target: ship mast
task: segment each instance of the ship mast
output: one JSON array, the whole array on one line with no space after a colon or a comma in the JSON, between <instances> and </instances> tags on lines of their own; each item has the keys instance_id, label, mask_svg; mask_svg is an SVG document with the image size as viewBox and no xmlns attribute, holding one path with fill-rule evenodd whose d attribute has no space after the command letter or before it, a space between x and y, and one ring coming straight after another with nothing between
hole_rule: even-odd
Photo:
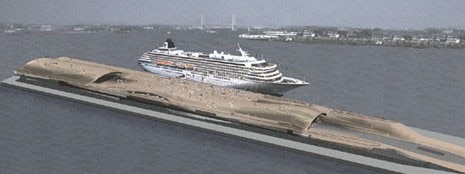
<instances>
[{"instance_id":1,"label":"ship mast","mask_svg":"<svg viewBox=\"0 0 465 174\"><path fill-rule=\"evenodd\" d=\"M236 31L236 15L232 15L232 22L231 27L232 31Z\"/></svg>"}]
</instances>

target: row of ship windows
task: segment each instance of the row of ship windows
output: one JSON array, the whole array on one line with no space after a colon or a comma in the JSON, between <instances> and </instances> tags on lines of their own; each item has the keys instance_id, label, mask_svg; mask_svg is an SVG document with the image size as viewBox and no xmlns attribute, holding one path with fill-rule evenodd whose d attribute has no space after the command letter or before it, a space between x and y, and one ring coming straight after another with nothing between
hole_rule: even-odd
<instances>
[{"instance_id":1,"label":"row of ship windows","mask_svg":"<svg viewBox=\"0 0 465 174\"><path fill-rule=\"evenodd\" d=\"M270 75L266 75L253 74L240 72L228 71L221 70L217 71L213 71L210 69L200 68L198 68L194 71L208 72L209 74L213 74L215 73L220 74L226 76L237 77L247 75L247 76L251 76L259 78L265 78L277 76L279 75L279 73Z\"/></svg>"},{"instance_id":2,"label":"row of ship windows","mask_svg":"<svg viewBox=\"0 0 465 174\"><path fill-rule=\"evenodd\" d=\"M278 81L282 78L270 79L259 79L249 78L247 79L258 81L271 82Z\"/></svg>"},{"instance_id":3,"label":"row of ship windows","mask_svg":"<svg viewBox=\"0 0 465 174\"><path fill-rule=\"evenodd\" d=\"M232 69L228 67L223 66L219 67L215 66L197 66L193 65L197 68L195 69L202 69L207 68L211 70L219 71L223 71L227 72L236 73L252 75L259 76L265 73L269 73L277 71L276 70L276 68L272 69L269 71L260 73L258 72L248 72L241 70L243 71L236 69ZM196 64L193 62L186 62L186 64ZM158 60L162 60L164 59L160 59Z\"/></svg>"},{"instance_id":4,"label":"row of ship windows","mask_svg":"<svg viewBox=\"0 0 465 174\"><path fill-rule=\"evenodd\" d=\"M206 67L196 67L196 70L194 71L200 71L204 73L208 72L211 74L216 73L214 72L219 73L225 76L228 76L234 78L238 78L244 75L253 76L259 78L263 78L276 76L278 74L267 75L263 75L256 73L248 73L241 71L236 71L229 69L223 69L216 67L212 67L214 66L208 68L207 70ZM160 60L162 60L161 58Z\"/></svg>"},{"instance_id":5,"label":"row of ship windows","mask_svg":"<svg viewBox=\"0 0 465 174\"><path fill-rule=\"evenodd\" d=\"M258 75L262 74L264 73L254 72L250 73L245 71L243 71L236 69L230 69L229 67L221 66L220 67L214 66L209 66L207 65L209 69L215 70L218 71L225 71L238 72L243 74ZM267 73L271 72L276 71L276 68L272 69L268 72L265 73ZM184 64L192 64L195 62L187 62ZM165 60L163 59L157 59L163 61ZM199 67L195 67L197 68L201 68L201 66ZM182 63L184 63L183 61Z\"/></svg>"},{"instance_id":6,"label":"row of ship windows","mask_svg":"<svg viewBox=\"0 0 465 174\"><path fill-rule=\"evenodd\" d=\"M232 62L228 62L219 60L212 59L208 57L210 56L205 55L201 55L203 54L199 55L200 58L206 59L210 62L219 62L223 64L228 64L238 66L236 65L243 66L244 66L244 64ZM149 55L155 56L156 55L158 56L169 57L164 54L162 52L161 54L159 53L146 53ZM178 58L187 59L185 58L189 59L193 59L195 58L187 57L175 56Z\"/></svg>"},{"instance_id":7,"label":"row of ship windows","mask_svg":"<svg viewBox=\"0 0 465 174\"><path fill-rule=\"evenodd\" d=\"M232 67L240 69L247 69L259 72L259 70L252 68L246 67L243 65L239 65L223 62L212 61L204 60L196 60L191 58L181 57L171 56L160 55L156 56L159 58L172 59L176 59L180 61L187 61L191 63L196 63L201 62L205 64L212 64L220 66L225 66L225 64L229 64L225 67L231 68L229 67ZM266 62L258 64L253 64L253 67L265 67L271 65L273 65L269 63ZM261 70L264 71L269 71L267 70Z\"/></svg>"},{"instance_id":8,"label":"row of ship windows","mask_svg":"<svg viewBox=\"0 0 465 174\"><path fill-rule=\"evenodd\" d=\"M242 79L244 78L257 80L268 81L273 81L280 78L282 76L278 76L277 78L269 80L261 79L264 78L271 77L277 75L267 76L260 76L243 73L229 72L220 72L222 71L216 72L203 68L200 68L193 71L191 71L193 75L198 75L205 76L208 74L217 74L213 76L216 78L223 79L235 78L236 79ZM171 68L173 67L169 67L161 66L164 68ZM248 77L247 77L243 75L248 75Z\"/></svg>"}]
</instances>

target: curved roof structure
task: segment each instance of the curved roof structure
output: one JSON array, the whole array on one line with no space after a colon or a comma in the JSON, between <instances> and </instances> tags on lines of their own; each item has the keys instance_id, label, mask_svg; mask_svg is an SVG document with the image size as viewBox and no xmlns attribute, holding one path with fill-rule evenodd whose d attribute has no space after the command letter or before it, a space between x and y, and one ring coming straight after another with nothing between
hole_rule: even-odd
<instances>
[{"instance_id":1,"label":"curved roof structure","mask_svg":"<svg viewBox=\"0 0 465 174\"><path fill-rule=\"evenodd\" d=\"M97 66L93 66L89 64L85 66L80 62L76 62L73 58L62 57L57 59L49 58L41 58L29 61L24 65L19 68L14 72L17 74L30 74L35 76L58 80L69 81L76 83L83 84L98 82L104 80L108 78L114 78L122 73L118 71L107 67Z\"/></svg>"},{"instance_id":2,"label":"curved roof structure","mask_svg":"<svg viewBox=\"0 0 465 174\"><path fill-rule=\"evenodd\" d=\"M338 145L342 147L382 156L396 160L403 160L421 162L440 169L445 169L465 173L465 147L441 141L418 134L409 127L397 122L329 108L308 103L251 92L190 81L182 79L161 77L150 73L115 67L71 58L62 57L57 59L41 58L30 61L15 71L16 75L33 78L64 82L68 84L67 87L74 86L80 89L146 103L184 112L193 113L205 116L284 132L291 132L323 144Z\"/></svg>"},{"instance_id":3,"label":"curved roof structure","mask_svg":"<svg viewBox=\"0 0 465 174\"><path fill-rule=\"evenodd\" d=\"M65 82L76 86L114 93L120 93L126 96L151 100L159 100L166 105L175 105L182 108L192 108L193 112L210 113L214 116L237 120L238 119L243 122L271 127L277 127L284 130L291 129L295 131L300 132L307 130L314 121L316 117L322 113L303 103L296 103L289 105L292 102L275 98L271 98L262 94L222 87L190 81L186 81L181 79L167 78L144 72L136 71L64 57L54 59L52 58L40 58L31 61L16 70L16 74L25 75Z\"/></svg>"}]
</instances>

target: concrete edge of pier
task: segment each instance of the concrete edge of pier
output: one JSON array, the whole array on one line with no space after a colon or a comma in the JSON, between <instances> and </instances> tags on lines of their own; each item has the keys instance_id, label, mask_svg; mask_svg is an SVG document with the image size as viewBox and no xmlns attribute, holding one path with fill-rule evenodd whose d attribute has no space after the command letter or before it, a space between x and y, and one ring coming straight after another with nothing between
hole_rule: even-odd
<instances>
[{"instance_id":1,"label":"concrete edge of pier","mask_svg":"<svg viewBox=\"0 0 465 174\"><path fill-rule=\"evenodd\" d=\"M13 76L2 81L2 85L42 94L50 96L78 102L114 110L120 111L177 124L197 129L209 131L210 132L242 139L257 143L269 145L289 150L339 162L383 172L415 173L451 173L449 172L400 164L359 155L312 145L272 136L212 123L169 114L127 105L116 102L100 99L90 97L30 84L18 82L19 76ZM464 145L465 139L461 138L420 129L414 129L422 134L455 144Z\"/></svg>"}]
</instances>

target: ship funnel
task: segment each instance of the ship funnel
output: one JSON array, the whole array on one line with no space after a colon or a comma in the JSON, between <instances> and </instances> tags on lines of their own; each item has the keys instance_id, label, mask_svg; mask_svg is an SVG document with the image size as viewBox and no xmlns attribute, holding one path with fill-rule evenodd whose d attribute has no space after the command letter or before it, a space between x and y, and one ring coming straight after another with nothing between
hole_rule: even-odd
<instances>
[{"instance_id":1,"label":"ship funnel","mask_svg":"<svg viewBox=\"0 0 465 174\"><path fill-rule=\"evenodd\" d=\"M176 48L174 44L174 43L171 38L169 38L166 40L167 46L167 48Z\"/></svg>"}]
</instances>

